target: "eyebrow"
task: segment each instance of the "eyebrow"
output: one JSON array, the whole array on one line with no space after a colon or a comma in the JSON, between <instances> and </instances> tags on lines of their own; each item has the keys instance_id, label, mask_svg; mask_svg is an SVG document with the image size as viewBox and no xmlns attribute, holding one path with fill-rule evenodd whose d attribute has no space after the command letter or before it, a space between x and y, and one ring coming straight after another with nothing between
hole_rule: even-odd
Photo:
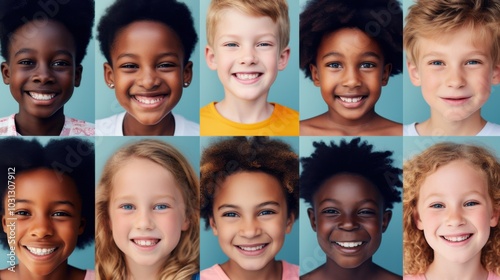
<instances>
[{"instance_id":1,"label":"eyebrow","mask_svg":"<svg viewBox=\"0 0 500 280\"><path fill-rule=\"evenodd\" d=\"M177 53L173 52L164 52L166 53L161 53L157 55L158 58L168 56L172 56L178 58L179 58L179 55ZM120 54L117 58L117 60L124 57L136 58L140 56L139 55L131 53L122 53L124 54Z\"/></svg>"},{"instance_id":2,"label":"eyebrow","mask_svg":"<svg viewBox=\"0 0 500 280\"><path fill-rule=\"evenodd\" d=\"M328 198L321 201L320 201L318 205L320 205L327 202L335 203L339 203L342 201L331 198ZM368 199L364 199L357 202L357 204L371 203L378 204L375 200L367 198Z\"/></svg>"},{"instance_id":3,"label":"eyebrow","mask_svg":"<svg viewBox=\"0 0 500 280\"><path fill-rule=\"evenodd\" d=\"M275 206L280 207L280 205L278 202L274 201L267 201L262 203L261 203L256 206L256 208L259 208L267 206ZM239 209L240 207L236 205L230 204L223 204L217 208L217 210L221 210L223 208L234 208Z\"/></svg>"},{"instance_id":4,"label":"eyebrow","mask_svg":"<svg viewBox=\"0 0 500 280\"><path fill-rule=\"evenodd\" d=\"M14 57L22 54L36 52L34 49L24 48L23 48L19 50L14 54ZM66 50L58 50L57 49L56 54L61 54L66 55L72 58L74 58L73 57L72 53Z\"/></svg>"},{"instance_id":5,"label":"eyebrow","mask_svg":"<svg viewBox=\"0 0 500 280\"><path fill-rule=\"evenodd\" d=\"M72 202L68 200L60 200L56 201L52 201L50 204L62 205L67 205L73 208L76 208L75 204ZM16 199L15 204L22 203L30 204L34 204L35 203L31 200L23 199Z\"/></svg>"},{"instance_id":6,"label":"eyebrow","mask_svg":"<svg viewBox=\"0 0 500 280\"><path fill-rule=\"evenodd\" d=\"M378 59L382 59L381 55L378 54L374 52L368 51L370 52L365 52L361 54L361 57L374 57ZM334 56L345 57L342 53L336 52L328 52L328 53L322 56L322 60L323 59L329 56Z\"/></svg>"},{"instance_id":7,"label":"eyebrow","mask_svg":"<svg viewBox=\"0 0 500 280\"><path fill-rule=\"evenodd\" d=\"M127 201L132 201L137 197L132 195L127 195L125 196L121 196L117 197L112 200L114 202L122 200ZM176 200L174 196L170 195L157 195L159 196L154 196L154 199L170 198L171 199L175 202L176 202Z\"/></svg>"},{"instance_id":8,"label":"eyebrow","mask_svg":"<svg viewBox=\"0 0 500 280\"><path fill-rule=\"evenodd\" d=\"M446 53L434 51L431 52L422 56L422 60L423 59L429 56L439 56L446 55ZM480 55L486 57L488 57L489 56L485 53L481 51L471 51L473 52L466 53L466 56L476 55Z\"/></svg>"}]
</instances>

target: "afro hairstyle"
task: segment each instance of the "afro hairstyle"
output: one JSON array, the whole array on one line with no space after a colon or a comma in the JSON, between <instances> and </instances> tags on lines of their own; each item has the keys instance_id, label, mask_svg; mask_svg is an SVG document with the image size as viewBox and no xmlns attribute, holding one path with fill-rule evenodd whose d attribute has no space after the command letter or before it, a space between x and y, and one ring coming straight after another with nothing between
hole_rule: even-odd
<instances>
[{"instance_id":1,"label":"afro hairstyle","mask_svg":"<svg viewBox=\"0 0 500 280\"><path fill-rule=\"evenodd\" d=\"M364 32L371 37L379 44L384 56L384 63L392 65L391 76L402 72L403 64L403 21L402 12L400 4L397 0L320 0L309 0L300 16L300 69L304 72L306 77L312 79L310 65L316 65L316 61L317 51L323 37L327 34L343 28L356 28Z\"/></svg>"},{"instance_id":2,"label":"afro hairstyle","mask_svg":"<svg viewBox=\"0 0 500 280\"><path fill-rule=\"evenodd\" d=\"M84 231L78 238L77 243L77 248L83 248L89 244L94 240L95 217L94 213L95 195L94 144L81 138L68 138L52 139L43 147L37 139L28 140L18 137L8 137L0 139L0 170L3 172L0 177L0 190L2 201L0 204L1 215L5 215L5 197L9 182L7 174L9 168L15 168L15 174L18 175L23 172L41 168L45 168L60 172L72 178L75 183L82 202L82 211L81 216L86 220ZM0 233L0 244L7 248L8 246L6 234L2 231Z\"/></svg>"},{"instance_id":3,"label":"afro hairstyle","mask_svg":"<svg viewBox=\"0 0 500 280\"><path fill-rule=\"evenodd\" d=\"M362 142L360 138L355 138L348 142L343 138L338 146L332 140L329 145L323 142L313 142L315 150L311 156L301 158L301 162L303 169L300 178L300 197L313 206L313 196L326 180L337 174L347 173L359 175L371 182L378 189L384 200L384 209L392 209L394 203L401 202L401 193L398 189L402 189L402 182L400 178L402 173L402 169L392 166L394 160L390 158L393 152L389 151L372 151L373 145L367 143L366 141Z\"/></svg>"},{"instance_id":4,"label":"afro hairstyle","mask_svg":"<svg viewBox=\"0 0 500 280\"><path fill-rule=\"evenodd\" d=\"M298 186L299 174L299 162L298 157L289 145L285 142L267 137L234 137L232 138L223 138L213 143L203 151L201 159L200 169L201 177L200 181L201 197L200 201L201 207L201 216L205 221L205 229L209 228L209 220L213 215L213 202L216 188L222 184L228 176L241 172L263 172L275 177L281 183L287 204L287 211L288 215L293 214L296 220L298 218L299 192Z\"/></svg>"},{"instance_id":5,"label":"afro hairstyle","mask_svg":"<svg viewBox=\"0 0 500 280\"><path fill-rule=\"evenodd\" d=\"M5 60L9 60L9 43L10 39L18 28L29 22L36 20L44 21L51 20L58 22L65 26L73 36L76 50L75 59L76 65L80 65L86 54L86 50L92 36L92 28L94 21L95 14L94 7L94 0L67 0L61 3L58 3L63 1L50 1L18 0L0 0L0 42L1 54ZM44 28L37 25L33 25L37 28Z\"/></svg>"},{"instance_id":6,"label":"afro hairstyle","mask_svg":"<svg viewBox=\"0 0 500 280\"><path fill-rule=\"evenodd\" d=\"M182 44L184 52L184 65L188 62L198 40L198 36L194 27L194 22L190 11L186 5L175 0L143 0L139 1L133 0L117 0L114 4L107 8L105 13L100 20L97 28L98 32L97 38L99 42L101 51L108 63L112 64L111 55L111 51L117 35L121 29L134 22L139 21L153 21L161 23L171 28L178 36Z\"/></svg>"}]
</instances>

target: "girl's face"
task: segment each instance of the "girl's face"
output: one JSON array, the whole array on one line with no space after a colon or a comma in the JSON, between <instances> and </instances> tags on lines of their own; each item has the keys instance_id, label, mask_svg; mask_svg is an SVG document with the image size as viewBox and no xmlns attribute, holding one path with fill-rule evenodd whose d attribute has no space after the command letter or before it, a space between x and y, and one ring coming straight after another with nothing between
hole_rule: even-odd
<instances>
[{"instance_id":1,"label":"girl's face","mask_svg":"<svg viewBox=\"0 0 500 280\"><path fill-rule=\"evenodd\" d=\"M362 176L351 174L338 174L325 181L313 196L313 208L307 209L312 228L317 234L317 238L320 246L327 256L330 259L342 268L355 268L370 260L381 244L382 233L386 230L392 215L392 211L384 211L383 199L376 187Z\"/></svg>"},{"instance_id":2,"label":"girl's face","mask_svg":"<svg viewBox=\"0 0 500 280\"><path fill-rule=\"evenodd\" d=\"M22 172L15 176L15 193L6 193L4 203L7 214L2 217L3 230L10 236L15 235L15 254L19 260L19 266L22 271L33 278L50 275L58 270L65 270L68 258L75 248L78 235L82 234L84 229L84 221L81 216L82 203L75 184L70 177L56 173L54 170L41 168ZM9 198L15 198L15 207L11 210L9 204ZM14 246L10 241L9 246Z\"/></svg>"},{"instance_id":3,"label":"girl's face","mask_svg":"<svg viewBox=\"0 0 500 280\"><path fill-rule=\"evenodd\" d=\"M322 96L331 111L335 112L338 116L346 120L358 120L372 113L381 93L381 87L387 84L389 77L391 66L384 64L384 57L382 51L376 41L360 30L355 28L343 28L328 34L324 35L317 50L316 65L310 65L314 84L320 88Z\"/></svg>"},{"instance_id":4,"label":"girl's face","mask_svg":"<svg viewBox=\"0 0 500 280\"><path fill-rule=\"evenodd\" d=\"M270 265L281 248L284 242L285 234L291 232L294 218L287 215L287 206L282 186L276 178L263 172L240 172L227 177L224 182L216 191L213 204L213 218L210 218L210 224L214 233L218 238L222 250L228 256L230 267L240 270L253 271L261 270Z\"/></svg>"},{"instance_id":5,"label":"girl's face","mask_svg":"<svg viewBox=\"0 0 500 280\"><path fill-rule=\"evenodd\" d=\"M185 216L185 204L183 196L175 179L170 171L148 159L140 158L131 158L116 172L112 182L112 190L109 203L110 222L113 238L117 246L124 254L128 268L147 266L157 270L164 264L179 242L182 231L188 230L189 222Z\"/></svg>"},{"instance_id":6,"label":"girl's face","mask_svg":"<svg viewBox=\"0 0 500 280\"><path fill-rule=\"evenodd\" d=\"M485 175L474 167L464 160L455 160L439 168L433 173L426 177L420 188L419 198L417 204L417 213L414 218L417 228L423 231L427 242L434 251L434 261L444 261L457 263L465 263L472 260L479 263L481 251L489 238L490 228L497 225L499 216L498 211L494 212L488 192L488 183Z\"/></svg>"},{"instance_id":7,"label":"girl's face","mask_svg":"<svg viewBox=\"0 0 500 280\"><path fill-rule=\"evenodd\" d=\"M104 69L106 84L114 84L116 97L121 106L142 125L154 125L159 123L164 117L168 115L180 100L182 93L183 83L190 83L192 75L192 63L190 62L184 65L184 53L182 44L176 33L169 27L161 23L149 21L137 21L128 25L117 33L111 52L112 66L105 62Z\"/></svg>"}]
</instances>

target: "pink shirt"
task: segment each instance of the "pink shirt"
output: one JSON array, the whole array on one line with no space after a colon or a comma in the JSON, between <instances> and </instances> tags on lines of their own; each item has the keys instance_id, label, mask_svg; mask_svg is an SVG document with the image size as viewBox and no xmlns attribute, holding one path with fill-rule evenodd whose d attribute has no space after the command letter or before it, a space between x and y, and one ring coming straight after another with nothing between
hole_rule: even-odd
<instances>
[{"instance_id":1,"label":"pink shirt","mask_svg":"<svg viewBox=\"0 0 500 280\"><path fill-rule=\"evenodd\" d=\"M94 124L68 117L65 117L65 122L61 131L60 136L94 136L95 132ZM15 113L7 117L0 118L0 135L5 136L22 136L16 131L15 120Z\"/></svg>"},{"instance_id":2,"label":"pink shirt","mask_svg":"<svg viewBox=\"0 0 500 280\"><path fill-rule=\"evenodd\" d=\"M219 264L217 264L201 271L201 280L231 280L225 273L222 269ZM299 280L299 266L288 263L285 261L281 261L283 267L282 280Z\"/></svg>"},{"instance_id":3,"label":"pink shirt","mask_svg":"<svg viewBox=\"0 0 500 280\"><path fill-rule=\"evenodd\" d=\"M426 280L425 275L423 274L419 274L417 275L405 275L403 276L403 280ZM489 272L487 280L500 280L500 276L497 275L491 272Z\"/></svg>"}]
</instances>

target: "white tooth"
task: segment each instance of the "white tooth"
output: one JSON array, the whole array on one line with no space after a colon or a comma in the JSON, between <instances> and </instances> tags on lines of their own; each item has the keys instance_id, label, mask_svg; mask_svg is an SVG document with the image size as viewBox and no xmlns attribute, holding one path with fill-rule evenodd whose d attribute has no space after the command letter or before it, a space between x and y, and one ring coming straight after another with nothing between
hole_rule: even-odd
<instances>
[{"instance_id":1,"label":"white tooth","mask_svg":"<svg viewBox=\"0 0 500 280\"><path fill-rule=\"evenodd\" d=\"M361 242L335 242L342 247L351 248L360 246L363 242L359 241Z\"/></svg>"},{"instance_id":2,"label":"white tooth","mask_svg":"<svg viewBox=\"0 0 500 280\"><path fill-rule=\"evenodd\" d=\"M50 254L57 248L40 248L30 247L26 246L31 253L37 255L41 256Z\"/></svg>"},{"instance_id":3,"label":"white tooth","mask_svg":"<svg viewBox=\"0 0 500 280\"><path fill-rule=\"evenodd\" d=\"M458 242L463 241L469 238L471 236L469 235L465 235L463 236L457 236L449 237L443 236L446 240L454 242Z\"/></svg>"},{"instance_id":4,"label":"white tooth","mask_svg":"<svg viewBox=\"0 0 500 280\"><path fill-rule=\"evenodd\" d=\"M159 102L164 98L162 97L152 98L150 97L134 96L136 100L140 102L141 103L151 105L149 104L154 104Z\"/></svg>"},{"instance_id":5,"label":"white tooth","mask_svg":"<svg viewBox=\"0 0 500 280\"><path fill-rule=\"evenodd\" d=\"M265 245L259 245L261 246L252 247L248 247L238 246L242 249L246 251L254 251L262 249Z\"/></svg>"},{"instance_id":6,"label":"white tooth","mask_svg":"<svg viewBox=\"0 0 500 280\"><path fill-rule=\"evenodd\" d=\"M254 79L258 77L258 74L251 74L243 73L240 73L236 74L239 79L243 80L247 80Z\"/></svg>"},{"instance_id":7,"label":"white tooth","mask_svg":"<svg viewBox=\"0 0 500 280\"><path fill-rule=\"evenodd\" d=\"M35 99L40 100L49 100L53 98L54 98L55 94L54 93L48 94L33 92L29 92L30 96Z\"/></svg>"},{"instance_id":8,"label":"white tooth","mask_svg":"<svg viewBox=\"0 0 500 280\"><path fill-rule=\"evenodd\" d=\"M157 240L134 240L135 243L141 246L152 246L156 244L157 244Z\"/></svg>"},{"instance_id":9,"label":"white tooth","mask_svg":"<svg viewBox=\"0 0 500 280\"><path fill-rule=\"evenodd\" d=\"M346 97L340 97L340 99L344 102L351 103L355 103L361 101L363 97L350 98Z\"/></svg>"}]
</instances>

